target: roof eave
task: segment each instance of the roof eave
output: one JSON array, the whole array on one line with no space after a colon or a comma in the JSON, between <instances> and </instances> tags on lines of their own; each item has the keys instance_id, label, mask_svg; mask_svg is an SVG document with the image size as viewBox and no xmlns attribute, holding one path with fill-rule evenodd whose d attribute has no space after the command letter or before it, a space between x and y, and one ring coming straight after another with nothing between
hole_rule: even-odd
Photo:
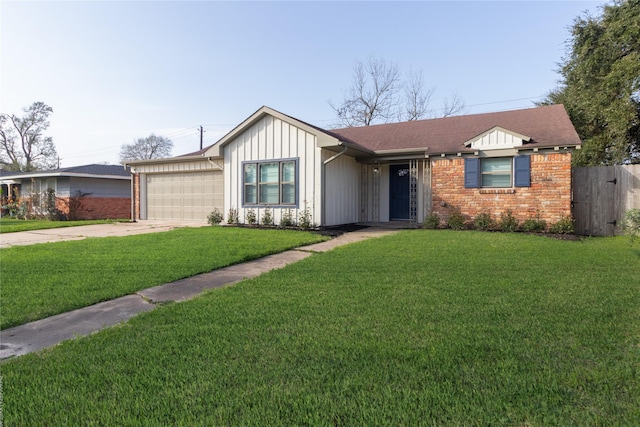
<instances>
[{"instance_id":1,"label":"roof eave","mask_svg":"<svg viewBox=\"0 0 640 427\"><path fill-rule=\"evenodd\" d=\"M20 180L36 178L61 177L74 177L83 178L106 179L114 179L129 180L132 178L128 175L104 175L81 173L66 172L62 172L48 173L44 172L42 173L27 174L18 176L9 176L5 178L0 179L1 183L8 183L5 181L14 180Z\"/></svg>"},{"instance_id":2,"label":"roof eave","mask_svg":"<svg viewBox=\"0 0 640 427\"><path fill-rule=\"evenodd\" d=\"M125 166L148 165L156 164L177 163L193 161L211 159L220 157L213 156L209 155L201 154L202 155L186 156L181 156L166 158L151 159L130 161L122 163Z\"/></svg>"},{"instance_id":3,"label":"roof eave","mask_svg":"<svg viewBox=\"0 0 640 427\"><path fill-rule=\"evenodd\" d=\"M252 126L265 116L270 115L284 122L291 123L295 126L303 130L316 136L317 139L316 144L319 148L327 148L335 146L339 146L344 142L331 135L326 131L310 125L295 118L284 114L267 106L263 106L233 129L214 144L204 154L208 156L219 157L223 157L222 148L228 144L248 128Z\"/></svg>"}]
</instances>

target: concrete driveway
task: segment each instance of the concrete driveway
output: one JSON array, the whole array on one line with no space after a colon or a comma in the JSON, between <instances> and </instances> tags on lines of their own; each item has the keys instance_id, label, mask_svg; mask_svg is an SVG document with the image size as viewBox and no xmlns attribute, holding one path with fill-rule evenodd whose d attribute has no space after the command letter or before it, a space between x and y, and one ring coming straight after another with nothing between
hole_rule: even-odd
<instances>
[{"instance_id":1,"label":"concrete driveway","mask_svg":"<svg viewBox=\"0 0 640 427\"><path fill-rule=\"evenodd\" d=\"M73 240L81 240L90 237L99 237L124 236L168 231L175 228L208 226L207 222L198 222L140 221L139 222L102 224L68 227L0 234L0 248L25 245Z\"/></svg>"}]
</instances>

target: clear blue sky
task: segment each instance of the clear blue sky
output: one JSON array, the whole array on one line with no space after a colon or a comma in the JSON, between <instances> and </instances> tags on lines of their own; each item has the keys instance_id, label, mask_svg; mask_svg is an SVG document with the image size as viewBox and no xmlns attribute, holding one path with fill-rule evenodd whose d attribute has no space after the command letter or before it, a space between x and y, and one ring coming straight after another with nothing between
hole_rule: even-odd
<instances>
[{"instance_id":1,"label":"clear blue sky","mask_svg":"<svg viewBox=\"0 0 640 427\"><path fill-rule=\"evenodd\" d=\"M205 127L205 146L213 143L264 104L320 127L331 128L337 120L328 102L339 103L350 84L355 61L374 56L396 63L401 71L422 70L427 86L437 87L431 106L439 109L442 99L456 93L466 102L468 114L529 107L558 84L558 64L566 52L565 46L573 20L587 10L598 15L602 1L394 2L200 2L128 1L94 2L0 1L0 112L20 114L22 109L35 101L45 102L54 109L47 135L53 137L63 167L93 163L117 163L120 146L153 133L173 139L175 156L199 149L199 125Z\"/></svg>"}]
</instances>

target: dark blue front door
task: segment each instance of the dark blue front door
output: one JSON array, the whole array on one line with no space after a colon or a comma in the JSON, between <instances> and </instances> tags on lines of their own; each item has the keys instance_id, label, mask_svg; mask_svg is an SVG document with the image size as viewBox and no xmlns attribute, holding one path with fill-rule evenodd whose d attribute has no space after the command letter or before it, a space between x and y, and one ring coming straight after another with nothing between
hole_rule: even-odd
<instances>
[{"instance_id":1,"label":"dark blue front door","mask_svg":"<svg viewBox=\"0 0 640 427\"><path fill-rule=\"evenodd\" d=\"M409 196L410 179L409 164L402 164L400 165L390 165L390 220L409 220L409 210L410 194Z\"/></svg>"}]
</instances>

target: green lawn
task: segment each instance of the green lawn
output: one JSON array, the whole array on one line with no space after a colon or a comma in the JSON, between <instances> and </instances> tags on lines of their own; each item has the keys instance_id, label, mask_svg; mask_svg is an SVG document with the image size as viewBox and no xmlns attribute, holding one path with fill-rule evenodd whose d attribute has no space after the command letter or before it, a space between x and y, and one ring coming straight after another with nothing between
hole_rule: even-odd
<instances>
[{"instance_id":1,"label":"green lawn","mask_svg":"<svg viewBox=\"0 0 640 427\"><path fill-rule=\"evenodd\" d=\"M3 362L4 418L7 425L350 425L425 425L584 426L638 425L640 420L640 251L621 238L587 239L577 242L517 234L417 230L355 244L312 256L293 265L183 303L168 305L138 316L122 326L68 342L46 351Z\"/></svg>"},{"instance_id":2,"label":"green lawn","mask_svg":"<svg viewBox=\"0 0 640 427\"><path fill-rule=\"evenodd\" d=\"M89 220L67 221L32 220L24 220L8 218L0 218L0 233L6 233L37 230L46 229L68 227L97 224L101 224L119 222L127 222L130 220L115 220L111 219L105 220Z\"/></svg>"},{"instance_id":3,"label":"green lawn","mask_svg":"<svg viewBox=\"0 0 640 427\"><path fill-rule=\"evenodd\" d=\"M263 230L221 227L180 228L168 232L122 237L94 238L78 241L21 246L0 249L0 279L2 295L0 317L0 328L4 329L10 327L132 293L136 291L296 247L324 240L322 236L310 233L282 230Z\"/></svg>"}]
</instances>

